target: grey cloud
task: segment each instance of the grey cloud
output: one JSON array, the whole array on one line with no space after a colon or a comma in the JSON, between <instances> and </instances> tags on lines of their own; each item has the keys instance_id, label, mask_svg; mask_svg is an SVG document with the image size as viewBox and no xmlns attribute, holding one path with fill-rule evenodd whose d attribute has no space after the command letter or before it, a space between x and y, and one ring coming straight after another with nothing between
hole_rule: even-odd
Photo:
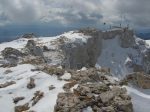
<instances>
[{"instance_id":1,"label":"grey cloud","mask_svg":"<svg viewBox=\"0 0 150 112\"><path fill-rule=\"evenodd\" d=\"M140 26L150 26L150 18L149 20L150 16L150 0L117 0L116 5L116 7L119 13L118 15L120 14L125 15L128 20L135 25Z\"/></svg>"},{"instance_id":2,"label":"grey cloud","mask_svg":"<svg viewBox=\"0 0 150 112\"><path fill-rule=\"evenodd\" d=\"M32 0L30 3L28 0L12 0L14 1L10 0L0 0L0 6L3 12L9 19L10 20L14 22L21 22L19 23L27 22L25 23L32 22L38 20L39 16L38 18L38 13L36 9L35 10L35 6L32 4Z\"/></svg>"},{"instance_id":3,"label":"grey cloud","mask_svg":"<svg viewBox=\"0 0 150 112\"><path fill-rule=\"evenodd\" d=\"M72 25L76 24L80 25L87 24L99 25L104 22L109 22L107 23L114 24L118 23L122 20L121 15L126 16L126 21L129 21L135 25L140 26L149 26L150 24L150 10L149 3L150 5L150 0L0 0L0 10L3 12L0 12L0 24L2 20L4 24L5 19L7 20L6 24L9 23L32 24L30 23L54 23L54 22L66 25Z\"/></svg>"}]
</instances>

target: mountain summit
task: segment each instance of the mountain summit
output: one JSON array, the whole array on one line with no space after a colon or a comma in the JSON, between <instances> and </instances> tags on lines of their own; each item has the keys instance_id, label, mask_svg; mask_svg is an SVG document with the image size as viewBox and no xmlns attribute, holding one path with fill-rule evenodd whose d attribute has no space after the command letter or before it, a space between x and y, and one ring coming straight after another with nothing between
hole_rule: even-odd
<instances>
[{"instance_id":1,"label":"mountain summit","mask_svg":"<svg viewBox=\"0 0 150 112\"><path fill-rule=\"evenodd\" d=\"M26 34L19 38L10 42L0 43L0 72L1 70L0 79L0 106L3 112L13 112L11 111L20 112L26 111L33 112L81 112L79 111L87 112L140 112L148 112L149 108L148 104L150 103L148 93L149 88L150 90L150 47L147 42L135 36L132 30L125 28L117 28L107 31L103 31L92 28L87 28L68 32L55 37L37 37L32 34Z\"/></svg>"}]
</instances>

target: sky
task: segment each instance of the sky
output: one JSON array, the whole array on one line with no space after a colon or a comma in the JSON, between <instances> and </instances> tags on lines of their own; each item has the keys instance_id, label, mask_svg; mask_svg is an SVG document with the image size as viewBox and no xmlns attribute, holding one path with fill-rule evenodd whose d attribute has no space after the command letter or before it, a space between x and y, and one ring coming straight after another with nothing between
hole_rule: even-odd
<instances>
[{"instance_id":1,"label":"sky","mask_svg":"<svg viewBox=\"0 0 150 112\"><path fill-rule=\"evenodd\" d=\"M38 33L42 35L46 34L49 35L55 35L56 33L78 28L83 27L102 27L104 22L108 25L117 26L121 23L125 25L130 24L131 27L136 28L149 28L150 26L150 10L149 3L150 5L150 0L0 0L0 38L2 38L13 35L29 32L33 32Z\"/></svg>"}]
</instances>

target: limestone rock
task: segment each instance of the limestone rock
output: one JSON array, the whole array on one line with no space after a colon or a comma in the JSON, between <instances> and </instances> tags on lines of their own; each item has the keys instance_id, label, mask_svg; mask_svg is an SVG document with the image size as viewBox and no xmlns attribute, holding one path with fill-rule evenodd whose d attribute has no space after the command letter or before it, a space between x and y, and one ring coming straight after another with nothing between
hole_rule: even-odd
<instances>
[{"instance_id":1,"label":"limestone rock","mask_svg":"<svg viewBox=\"0 0 150 112\"><path fill-rule=\"evenodd\" d=\"M43 97L44 97L44 93L39 91L37 91L34 93L34 97L30 100L33 101L32 103L32 107L33 106L38 103L39 100Z\"/></svg>"},{"instance_id":2,"label":"limestone rock","mask_svg":"<svg viewBox=\"0 0 150 112\"><path fill-rule=\"evenodd\" d=\"M56 66L52 66L46 65L42 68L41 69L42 71L47 73L51 75L55 75L54 74L58 76L62 76L65 72L65 70L57 67Z\"/></svg>"},{"instance_id":3,"label":"limestone rock","mask_svg":"<svg viewBox=\"0 0 150 112\"><path fill-rule=\"evenodd\" d=\"M21 112L29 110L30 106L29 108L29 103L25 103L27 104L16 106L15 108L15 112Z\"/></svg>"},{"instance_id":4,"label":"limestone rock","mask_svg":"<svg viewBox=\"0 0 150 112\"><path fill-rule=\"evenodd\" d=\"M16 104L20 101L25 99L25 97L17 97L13 99L13 102Z\"/></svg>"},{"instance_id":5,"label":"limestone rock","mask_svg":"<svg viewBox=\"0 0 150 112\"><path fill-rule=\"evenodd\" d=\"M43 53L42 49L38 46L36 46L36 44L34 40L28 40L28 41L25 48L26 48L27 52L28 53L35 56L39 56L43 57Z\"/></svg>"},{"instance_id":6,"label":"limestone rock","mask_svg":"<svg viewBox=\"0 0 150 112\"><path fill-rule=\"evenodd\" d=\"M94 31L91 29L85 30L87 29L80 31L78 32L82 32L86 35L90 35L91 37L92 38L88 38L86 43L80 43L76 42L72 43L66 43L60 46L62 47L60 47L62 50L65 58L64 61L62 63L63 67L66 68L71 68L80 69L85 66L86 67L94 67L98 57L100 55L101 51L102 39L100 34L99 31L95 31L94 29Z\"/></svg>"},{"instance_id":7,"label":"limestone rock","mask_svg":"<svg viewBox=\"0 0 150 112\"><path fill-rule=\"evenodd\" d=\"M35 86L35 80L32 78L30 78L30 82L27 84L27 88L30 89L31 89L35 88L36 84Z\"/></svg>"},{"instance_id":8,"label":"limestone rock","mask_svg":"<svg viewBox=\"0 0 150 112\"><path fill-rule=\"evenodd\" d=\"M127 100L123 100L119 101L115 101L114 104L117 108L118 111L129 112L133 112L132 104L131 101Z\"/></svg>"},{"instance_id":9,"label":"limestone rock","mask_svg":"<svg viewBox=\"0 0 150 112\"><path fill-rule=\"evenodd\" d=\"M108 92L101 93L100 96L101 99L103 103L107 103L114 98L115 94L110 91L106 91Z\"/></svg>"},{"instance_id":10,"label":"limestone rock","mask_svg":"<svg viewBox=\"0 0 150 112\"><path fill-rule=\"evenodd\" d=\"M16 49L10 47L6 47L2 52L2 56L5 58L10 58L12 56L16 57L20 57L23 56L23 53Z\"/></svg>"},{"instance_id":11,"label":"limestone rock","mask_svg":"<svg viewBox=\"0 0 150 112\"><path fill-rule=\"evenodd\" d=\"M2 84L0 84L0 88L4 88L14 84L16 84L16 82L14 81L9 81L11 82L6 82Z\"/></svg>"},{"instance_id":12,"label":"limestone rock","mask_svg":"<svg viewBox=\"0 0 150 112\"><path fill-rule=\"evenodd\" d=\"M49 90L51 90L55 89L54 85L50 85L49 88Z\"/></svg>"},{"instance_id":13,"label":"limestone rock","mask_svg":"<svg viewBox=\"0 0 150 112\"><path fill-rule=\"evenodd\" d=\"M118 85L111 83L108 85L104 82L107 81L109 82L110 79L102 75L98 78L99 82L96 80L92 80L90 83L87 77L91 73L95 74L101 71L99 71L95 69L92 69L92 72L88 72L90 71L87 69L86 70L82 70L77 72L71 70L69 71L72 75L71 80L75 80L75 83L68 83L65 85L64 86L66 90L66 92L62 93L61 92L58 96L57 102L55 106L55 112L81 112L87 108L90 107L92 108L92 111L97 112L133 112L133 109L131 101L131 97L128 96L125 88L121 88L118 82ZM72 86L75 86L73 85L77 83L77 87L74 88L73 91L69 91ZM81 81L83 77L81 76L84 76L86 81L79 82ZM78 73L79 72L80 74L76 75L74 75ZM101 81L104 80L106 81ZM111 84L111 88L110 86Z\"/></svg>"},{"instance_id":14,"label":"limestone rock","mask_svg":"<svg viewBox=\"0 0 150 112\"><path fill-rule=\"evenodd\" d=\"M46 63L45 62L45 61L42 57L38 56L25 56L21 61L22 64L27 64L38 65Z\"/></svg>"},{"instance_id":15,"label":"limestone rock","mask_svg":"<svg viewBox=\"0 0 150 112\"><path fill-rule=\"evenodd\" d=\"M19 57L25 56L24 55L24 54L18 50L10 47L6 47L1 53L2 53L2 55L4 58L5 59L11 64L16 65L18 63L19 59Z\"/></svg>"}]
</instances>

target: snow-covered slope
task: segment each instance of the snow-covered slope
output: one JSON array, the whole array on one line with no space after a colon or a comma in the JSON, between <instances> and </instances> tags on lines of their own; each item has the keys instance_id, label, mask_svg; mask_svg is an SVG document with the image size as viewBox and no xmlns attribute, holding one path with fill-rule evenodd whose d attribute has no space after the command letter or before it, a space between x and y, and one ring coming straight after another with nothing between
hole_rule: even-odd
<instances>
[{"instance_id":1,"label":"snow-covered slope","mask_svg":"<svg viewBox=\"0 0 150 112\"><path fill-rule=\"evenodd\" d=\"M54 111L54 107L56 103L58 93L62 92L64 91L62 87L63 87L65 83L67 83L65 80L70 78L71 76L67 73L66 73L61 77L63 80L58 80L58 77L54 74L48 74L41 71L33 71L31 70L37 68L33 65L27 64L20 64L15 67L6 68L0 67L0 84L4 84L8 82L14 81L16 83L7 87L1 88L0 89L0 112L14 112L15 106L17 106L22 105L27 103L32 107L28 110L33 110L37 112L52 112ZM88 37L90 36L84 36L83 34L79 33L75 33L71 30L70 32L62 34L62 35L54 37L48 37L28 38L20 38L10 42L5 42L0 44L0 52L5 49L5 48L10 47L17 49L21 51L26 45L28 41L28 40L32 39L33 40L40 46L46 46L50 49L58 50L58 45L57 40L63 37L67 37L66 43L69 42L85 43ZM31 106L32 104L32 98L33 98L36 91L40 91L44 93L44 97L34 106ZM54 58L52 59L56 58L56 61L51 62L55 65L59 59L57 57L58 54L54 52L44 52L47 53L49 57ZM30 81L30 78L34 78L36 86L31 90L27 89L27 85ZM12 101L18 97L24 97L24 99L20 101L16 104ZM51 90L49 90L49 88L52 84L55 88ZM5 72L10 71L9 74ZM1 59L3 58L1 55Z\"/></svg>"},{"instance_id":2,"label":"snow-covered slope","mask_svg":"<svg viewBox=\"0 0 150 112\"><path fill-rule=\"evenodd\" d=\"M15 67L7 68L0 68L1 73L0 74L0 84L11 81L15 81L17 83L5 88L0 88L0 107L1 112L14 112L14 107L18 105L22 105L29 102L31 106L31 100L34 95L34 94L36 91L40 91L44 93L44 97L34 106L29 109L38 112L53 112L54 108L54 106L56 103L56 101L58 93L63 92L62 86L67 82L58 80L56 76L55 75L51 76L48 74L44 73L40 71L39 72L37 71L33 72L30 70L36 68L32 65L26 64L22 65L19 65ZM27 87L28 82L29 82L31 77L35 79L36 87L31 90L30 91ZM25 99L19 102L15 105L13 101L14 97L15 99L17 97L25 97ZM50 86L52 85L56 88L52 90L49 90L49 86ZM11 73L5 74L5 71L8 70L8 69L12 71Z\"/></svg>"}]
</instances>

